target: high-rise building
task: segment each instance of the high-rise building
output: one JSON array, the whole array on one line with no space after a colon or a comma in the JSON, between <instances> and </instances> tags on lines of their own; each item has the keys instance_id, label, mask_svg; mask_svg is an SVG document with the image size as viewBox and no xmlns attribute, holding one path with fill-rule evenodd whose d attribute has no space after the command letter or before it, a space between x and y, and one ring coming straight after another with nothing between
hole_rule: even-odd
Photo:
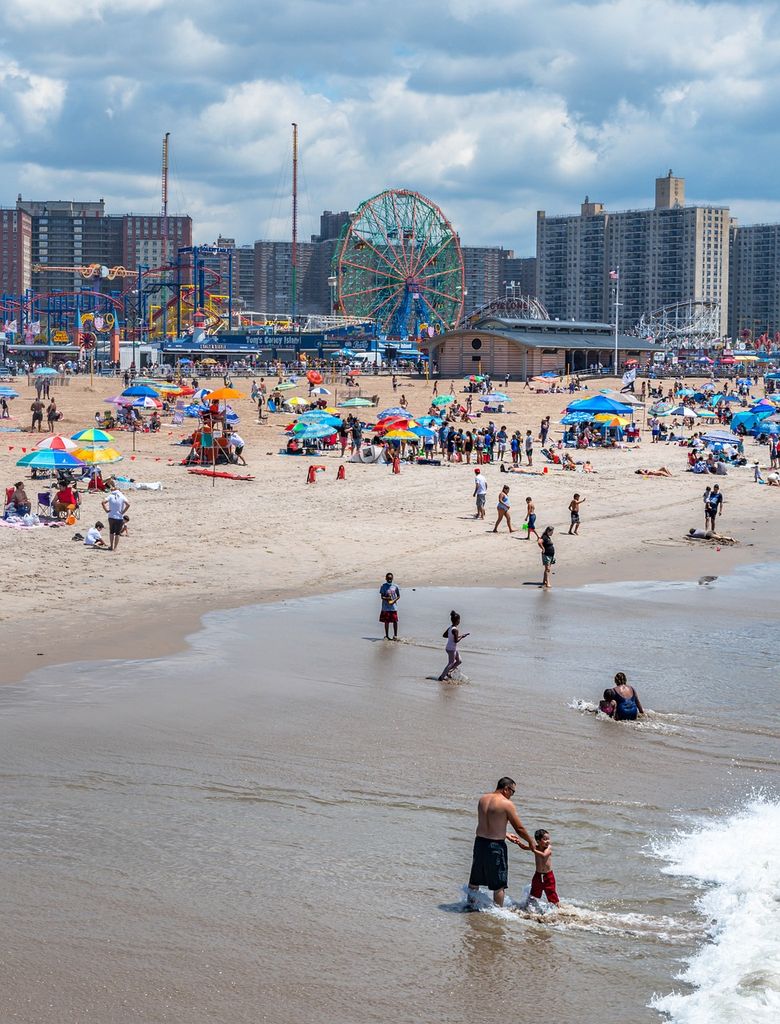
<instances>
[{"instance_id":1,"label":"high-rise building","mask_svg":"<svg viewBox=\"0 0 780 1024\"><path fill-rule=\"evenodd\" d=\"M536 297L537 292L536 273L537 257L507 257L503 262L503 279L501 285L503 292L510 291L516 295Z\"/></svg>"},{"instance_id":2,"label":"high-rise building","mask_svg":"<svg viewBox=\"0 0 780 1024\"><path fill-rule=\"evenodd\" d=\"M497 246L483 247L461 246L464 264L464 280L466 291L463 314L467 315L477 308L504 294L504 261L514 256L514 252Z\"/></svg>"},{"instance_id":3,"label":"high-rise building","mask_svg":"<svg viewBox=\"0 0 780 1024\"><path fill-rule=\"evenodd\" d=\"M729 294L729 336L736 340L748 333L752 339L764 334L773 335L780 330L780 224L761 224L742 227L732 222L731 232Z\"/></svg>"},{"instance_id":4,"label":"high-rise building","mask_svg":"<svg viewBox=\"0 0 780 1024\"><path fill-rule=\"evenodd\" d=\"M338 239L343 227L350 222L350 214L346 211L342 211L335 213L326 209L320 216L320 231L318 235L311 235L311 242L321 242Z\"/></svg>"},{"instance_id":5,"label":"high-rise building","mask_svg":"<svg viewBox=\"0 0 780 1024\"><path fill-rule=\"evenodd\" d=\"M0 293L13 296L21 295L32 286L32 220L29 214L22 210L0 208Z\"/></svg>"},{"instance_id":6,"label":"high-rise building","mask_svg":"<svg viewBox=\"0 0 780 1024\"><path fill-rule=\"evenodd\" d=\"M131 271L141 266L153 268L175 261L178 247L192 245L192 222L190 217L130 214L116 215L106 214L104 201L28 201L19 196L16 205L17 212L29 218L31 238L30 255L32 265L71 268L56 270L39 270L32 273L31 286L38 293L58 291L73 292L86 287L122 290L121 283L84 278L76 268L94 263L109 267L122 266Z\"/></svg>"},{"instance_id":7,"label":"high-rise building","mask_svg":"<svg viewBox=\"0 0 780 1024\"><path fill-rule=\"evenodd\" d=\"M258 240L254 247L254 311L270 314L289 314L292 309L292 242ZM327 281L330 271L330 257L333 251L333 243L315 243L299 242L296 247L297 261L297 299L296 308L298 314L327 314L330 309L330 291Z\"/></svg>"},{"instance_id":8,"label":"high-rise building","mask_svg":"<svg viewBox=\"0 0 780 1024\"><path fill-rule=\"evenodd\" d=\"M538 296L553 318L614 322L615 308L611 274L620 270L620 327L629 330L643 315L679 302L709 301L720 304L721 334L726 334L728 313L729 247L729 209L722 207L684 205L685 181L670 173L656 182L656 208L609 213L601 203L592 203L587 196L579 215L548 217L543 210L537 213L537 264Z\"/></svg>"},{"instance_id":9,"label":"high-rise building","mask_svg":"<svg viewBox=\"0 0 780 1024\"><path fill-rule=\"evenodd\" d=\"M236 257L238 264L238 291L239 299L244 308L250 310L254 309L255 293L255 245L242 245L236 248Z\"/></svg>"}]
</instances>

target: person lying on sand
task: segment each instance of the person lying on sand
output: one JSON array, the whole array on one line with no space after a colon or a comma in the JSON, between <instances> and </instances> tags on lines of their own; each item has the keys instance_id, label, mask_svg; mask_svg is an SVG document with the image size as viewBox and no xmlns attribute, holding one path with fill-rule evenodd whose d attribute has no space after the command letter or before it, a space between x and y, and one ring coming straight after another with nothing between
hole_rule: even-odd
<instances>
[{"instance_id":1,"label":"person lying on sand","mask_svg":"<svg viewBox=\"0 0 780 1024\"><path fill-rule=\"evenodd\" d=\"M706 530L690 528L687 535L686 539L712 541L725 544L732 544L737 543L735 538L722 535L710 530Z\"/></svg>"},{"instance_id":2,"label":"person lying on sand","mask_svg":"<svg viewBox=\"0 0 780 1024\"><path fill-rule=\"evenodd\" d=\"M655 470L643 469L634 470L636 474L646 477L671 477L674 475L665 467L661 467Z\"/></svg>"}]
</instances>

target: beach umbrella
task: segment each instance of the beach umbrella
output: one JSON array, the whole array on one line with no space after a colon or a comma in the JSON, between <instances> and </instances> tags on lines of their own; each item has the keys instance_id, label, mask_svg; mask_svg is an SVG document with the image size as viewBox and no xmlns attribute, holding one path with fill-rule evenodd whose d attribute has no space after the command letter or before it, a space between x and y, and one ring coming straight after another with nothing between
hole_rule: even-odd
<instances>
[{"instance_id":1,"label":"beach umbrella","mask_svg":"<svg viewBox=\"0 0 780 1024\"><path fill-rule=\"evenodd\" d=\"M588 399L578 400L571 403L567 407L567 412L588 412L593 413L608 412L620 415L630 415L632 411L630 404L613 399L606 395L597 395Z\"/></svg>"},{"instance_id":2,"label":"beach umbrella","mask_svg":"<svg viewBox=\"0 0 780 1024\"><path fill-rule=\"evenodd\" d=\"M609 413L601 413L594 416L594 420L603 426L614 427L620 427L628 425L629 421L628 419Z\"/></svg>"},{"instance_id":3,"label":"beach umbrella","mask_svg":"<svg viewBox=\"0 0 780 1024\"><path fill-rule=\"evenodd\" d=\"M431 404L436 407L447 405L454 401L454 396L450 395L442 395L434 398Z\"/></svg>"},{"instance_id":4,"label":"beach umbrella","mask_svg":"<svg viewBox=\"0 0 780 1024\"><path fill-rule=\"evenodd\" d=\"M377 415L377 420L382 420L393 416L406 417L408 416L407 410L399 406L400 407L391 407L384 410Z\"/></svg>"},{"instance_id":5,"label":"beach umbrella","mask_svg":"<svg viewBox=\"0 0 780 1024\"><path fill-rule=\"evenodd\" d=\"M247 395L231 387L226 386L209 392L208 397L209 402L216 400L221 401L225 401L237 399L245 399Z\"/></svg>"},{"instance_id":6,"label":"beach umbrella","mask_svg":"<svg viewBox=\"0 0 780 1024\"><path fill-rule=\"evenodd\" d=\"M499 392L494 392L486 395L479 396L478 400L484 403L491 403L502 404L512 400L506 395Z\"/></svg>"},{"instance_id":7,"label":"beach umbrella","mask_svg":"<svg viewBox=\"0 0 780 1024\"><path fill-rule=\"evenodd\" d=\"M742 445L742 438L728 430L713 430L703 435L704 442L710 442L724 444L728 443L738 445Z\"/></svg>"},{"instance_id":8,"label":"beach umbrella","mask_svg":"<svg viewBox=\"0 0 780 1024\"><path fill-rule=\"evenodd\" d=\"M70 469L83 467L86 463L79 457L69 452L55 449L43 449L25 454L21 459L17 461L16 465L39 469Z\"/></svg>"},{"instance_id":9,"label":"beach umbrella","mask_svg":"<svg viewBox=\"0 0 780 1024\"><path fill-rule=\"evenodd\" d=\"M341 421L336 410L332 409L310 409L300 414L299 420L335 419Z\"/></svg>"},{"instance_id":10,"label":"beach umbrella","mask_svg":"<svg viewBox=\"0 0 780 1024\"><path fill-rule=\"evenodd\" d=\"M768 416L764 418L760 421L762 426L765 424L776 424L780 423L780 413L775 413L775 414Z\"/></svg>"},{"instance_id":11,"label":"beach umbrella","mask_svg":"<svg viewBox=\"0 0 780 1024\"><path fill-rule=\"evenodd\" d=\"M120 395L105 399L104 402L108 404L113 404L119 406L128 407L132 405L135 400L131 397L127 397Z\"/></svg>"},{"instance_id":12,"label":"beach umbrella","mask_svg":"<svg viewBox=\"0 0 780 1024\"><path fill-rule=\"evenodd\" d=\"M399 428L400 429L392 429L384 434L384 438L388 440L419 440L419 436L412 431L411 430Z\"/></svg>"},{"instance_id":13,"label":"beach umbrella","mask_svg":"<svg viewBox=\"0 0 780 1024\"><path fill-rule=\"evenodd\" d=\"M19 397L19 393L10 387L0 387L0 397L3 397L7 399L13 399Z\"/></svg>"},{"instance_id":14,"label":"beach umbrella","mask_svg":"<svg viewBox=\"0 0 780 1024\"><path fill-rule=\"evenodd\" d=\"M370 407L373 404L370 400L358 397L356 398L350 399L344 402L340 403L340 407L345 408Z\"/></svg>"},{"instance_id":15,"label":"beach umbrella","mask_svg":"<svg viewBox=\"0 0 780 1024\"><path fill-rule=\"evenodd\" d=\"M619 403L635 406L643 407L644 403L635 395L629 392L619 392L614 389L602 389L601 393L606 395Z\"/></svg>"},{"instance_id":16,"label":"beach umbrella","mask_svg":"<svg viewBox=\"0 0 780 1024\"><path fill-rule=\"evenodd\" d=\"M100 447L96 445L92 445L77 449L74 453L75 457L85 463L93 465L108 464L120 461L123 457L116 449L108 447Z\"/></svg>"},{"instance_id":17,"label":"beach umbrella","mask_svg":"<svg viewBox=\"0 0 780 1024\"><path fill-rule=\"evenodd\" d=\"M210 366L217 365L217 360L213 358L209 357L201 360L201 364L205 366Z\"/></svg>"},{"instance_id":18,"label":"beach umbrella","mask_svg":"<svg viewBox=\"0 0 780 1024\"><path fill-rule=\"evenodd\" d=\"M708 382L702 385L701 391L716 391L716 385L710 382Z\"/></svg>"},{"instance_id":19,"label":"beach umbrella","mask_svg":"<svg viewBox=\"0 0 780 1024\"><path fill-rule=\"evenodd\" d=\"M54 450L71 452L76 450L79 446L72 439L62 435L55 435L44 438L35 445L36 450Z\"/></svg>"},{"instance_id":20,"label":"beach umbrella","mask_svg":"<svg viewBox=\"0 0 780 1024\"><path fill-rule=\"evenodd\" d=\"M314 440L332 436L335 432L334 428L330 425L326 424L317 424L313 423L306 425L304 429L300 431L296 431L294 436L300 439L305 440L309 439Z\"/></svg>"},{"instance_id":21,"label":"beach umbrella","mask_svg":"<svg viewBox=\"0 0 780 1024\"><path fill-rule=\"evenodd\" d=\"M701 411L695 414L700 418L711 419L716 419L717 415L712 411L705 410Z\"/></svg>"},{"instance_id":22,"label":"beach umbrella","mask_svg":"<svg viewBox=\"0 0 780 1024\"><path fill-rule=\"evenodd\" d=\"M484 380L484 375L467 375L464 379L469 381L478 383Z\"/></svg>"},{"instance_id":23,"label":"beach umbrella","mask_svg":"<svg viewBox=\"0 0 780 1024\"><path fill-rule=\"evenodd\" d=\"M39 367L34 371L34 375L39 376L51 376L58 375L58 371L51 367Z\"/></svg>"},{"instance_id":24,"label":"beach umbrella","mask_svg":"<svg viewBox=\"0 0 780 1024\"><path fill-rule=\"evenodd\" d=\"M297 383L289 381L285 381L276 385L275 390L281 391L293 389L297 387Z\"/></svg>"},{"instance_id":25,"label":"beach umbrella","mask_svg":"<svg viewBox=\"0 0 780 1024\"><path fill-rule=\"evenodd\" d=\"M144 398L137 399L132 402L132 407L142 409L161 409L163 404L161 400L157 398L144 397Z\"/></svg>"},{"instance_id":26,"label":"beach umbrella","mask_svg":"<svg viewBox=\"0 0 780 1024\"><path fill-rule=\"evenodd\" d=\"M188 358L183 358L179 360L180 365L192 365L192 360Z\"/></svg>"},{"instance_id":27,"label":"beach umbrella","mask_svg":"<svg viewBox=\"0 0 780 1024\"><path fill-rule=\"evenodd\" d=\"M81 442L81 446L88 444L107 444L114 441L114 436L102 429L91 427L78 432L72 436L72 440Z\"/></svg>"},{"instance_id":28,"label":"beach umbrella","mask_svg":"<svg viewBox=\"0 0 780 1024\"><path fill-rule=\"evenodd\" d=\"M156 390L145 385L135 385L129 387L122 391L121 397L139 398L146 397L157 398L158 394Z\"/></svg>"},{"instance_id":29,"label":"beach umbrella","mask_svg":"<svg viewBox=\"0 0 780 1024\"><path fill-rule=\"evenodd\" d=\"M284 405L295 407L309 404L306 400L298 396L295 396L285 401Z\"/></svg>"},{"instance_id":30,"label":"beach umbrella","mask_svg":"<svg viewBox=\"0 0 780 1024\"><path fill-rule=\"evenodd\" d=\"M306 377L310 384L319 385L323 383L323 379L321 374L315 370L311 370L307 372Z\"/></svg>"},{"instance_id":31,"label":"beach umbrella","mask_svg":"<svg viewBox=\"0 0 780 1024\"><path fill-rule=\"evenodd\" d=\"M361 370L356 368L352 369L347 372L347 376L357 376L361 374Z\"/></svg>"},{"instance_id":32,"label":"beach umbrella","mask_svg":"<svg viewBox=\"0 0 780 1024\"><path fill-rule=\"evenodd\" d=\"M330 395L331 393L328 389L323 386L314 387L311 391L311 394L319 396Z\"/></svg>"},{"instance_id":33,"label":"beach umbrella","mask_svg":"<svg viewBox=\"0 0 780 1024\"><path fill-rule=\"evenodd\" d=\"M592 420L591 414L587 413L579 413L575 412L573 413L569 413L563 416L560 422L563 425L573 425Z\"/></svg>"},{"instance_id":34,"label":"beach umbrella","mask_svg":"<svg viewBox=\"0 0 780 1024\"><path fill-rule=\"evenodd\" d=\"M423 426L418 423L415 427L408 428L420 438L436 438L437 434L435 431Z\"/></svg>"},{"instance_id":35,"label":"beach umbrella","mask_svg":"<svg viewBox=\"0 0 780 1024\"><path fill-rule=\"evenodd\" d=\"M745 354L743 355L738 355L734 356L734 362L751 362L758 361L758 356L750 354Z\"/></svg>"},{"instance_id":36,"label":"beach umbrella","mask_svg":"<svg viewBox=\"0 0 780 1024\"><path fill-rule=\"evenodd\" d=\"M433 425L441 425L443 421L440 417L431 416L427 416L418 417L417 420L420 425L427 427Z\"/></svg>"}]
</instances>

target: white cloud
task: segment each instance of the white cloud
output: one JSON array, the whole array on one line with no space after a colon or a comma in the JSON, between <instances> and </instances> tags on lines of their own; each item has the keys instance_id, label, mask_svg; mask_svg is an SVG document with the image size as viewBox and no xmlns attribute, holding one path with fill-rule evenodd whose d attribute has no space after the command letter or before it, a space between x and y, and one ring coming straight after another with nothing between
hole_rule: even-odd
<instances>
[{"instance_id":1,"label":"white cloud","mask_svg":"<svg viewBox=\"0 0 780 1024\"><path fill-rule=\"evenodd\" d=\"M6 115L15 113L19 122L18 129L37 131L59 115L63 107L67 87L65 82L59 79L32 73L13 61L0 59L0 85L2 85L2 102L6 108Z\"/></svg>"}]
</instances>

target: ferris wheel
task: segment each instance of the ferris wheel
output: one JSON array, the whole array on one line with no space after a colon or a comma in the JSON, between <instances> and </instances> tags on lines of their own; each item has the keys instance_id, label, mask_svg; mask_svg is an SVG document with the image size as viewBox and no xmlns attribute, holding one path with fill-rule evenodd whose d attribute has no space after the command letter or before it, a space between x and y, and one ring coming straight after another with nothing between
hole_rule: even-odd
<instances>
[{"instance_id":1,"label":"ferris wheel","mask_svg":"<svg viewBox=\"0 0 780 1024\"><path fill-rule=\"evenodd\" d=\"M402 189L385 191L362 203L342 233L334 255L336 312L375 321L381 332L390 337L431 336L453 327L460 319L464 300L464 270L462 253L455 230L437 205L419 193Z\"/></svg>"}]
</instances>

